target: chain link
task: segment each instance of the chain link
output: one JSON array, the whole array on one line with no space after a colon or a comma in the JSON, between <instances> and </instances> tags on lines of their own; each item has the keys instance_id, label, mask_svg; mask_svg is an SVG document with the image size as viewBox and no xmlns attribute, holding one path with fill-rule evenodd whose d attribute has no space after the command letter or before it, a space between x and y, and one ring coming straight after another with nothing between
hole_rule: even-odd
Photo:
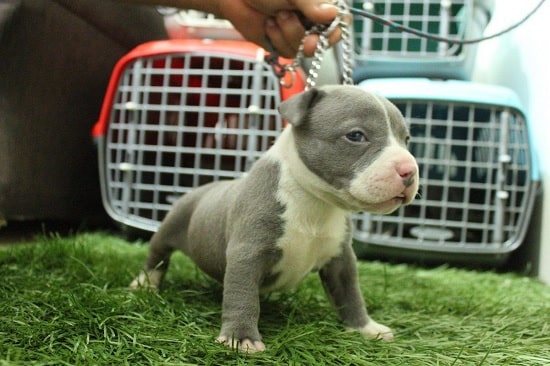
<instances>
[{"instance_id":1,"label":"chain link","mask_svg":"<svg viewBox=\"0 0 550 366\"><path fill-rule=\"evenodd\" d=\"M330 25L317 24L307 31L300 45L296 56L291 64L281 65L278 61L278 57L273 47L269 55L266 60L272 67L275 74L280 80L281 85L286 88L291 88L296 70L301 64L304 58L303 50L305 38L312 34L316 34L320 37L312 58L306 81L305 91L316 87L316 81L319 75L325 51L329 49L329 37L336 28L340 28L343 55L342 56L342 84L353 84L353 49L350 29L346 21L352 17L346 0L334 0L334 3L339 9L338 15ZM285 81L285 76L288 71L292 73L291 82Z\"/></svg>"},{"instance_id":2,"label":"chain link","mask_svg":"<svg viewBox=\"0 0 550 366\"><path fill-rule=\"evenodd\" d=\"M342 70L343 68L342 80L343 84L348 85L354 85L353 77L354 63L353 50L352 35L348 25L346 22L342 22L342 24L340 27L342 34L342 39L341 41L343 54L342 57ZM351 16L348 9L346 8L348 12L348 17Z\"/></svg>"},{"instance_id":3,"label":"chain link","mask_svg":"<svg viewBox=\"0 0 550 366\"><path fill-rule=\"evenodd\" d=\"M311 62L306 82L305 90L308 90L316 86L316 81L319 75L325 50L329 47L328 35L324 32L319 34L319 40Z\"/></svg>"},{"instance_id":4,"label":"chain link","mask_svg":"<svg viewBox=\"0 0 550 366\"><path fill-rule=\"evenodd\" d=\"M306 82L305 91L315 87L316 83L322 63L325 51L329 49L329 39L330 35L336 28L340 28L341 32L342 52L342 84L353 84L353 60L351 38L351 33L345 18L351 16L348 5L345 0L334 0L335 5L339 8L338 14L334 21L328 26L318 25L313 27L305 36L314 33L319 35L319 40L312 59ZM303 58L303 53L298 52L294 63L295 65L297 59L299 64ZM303 39L301 49L303 49Z\"/></svg>"}]
</instances>

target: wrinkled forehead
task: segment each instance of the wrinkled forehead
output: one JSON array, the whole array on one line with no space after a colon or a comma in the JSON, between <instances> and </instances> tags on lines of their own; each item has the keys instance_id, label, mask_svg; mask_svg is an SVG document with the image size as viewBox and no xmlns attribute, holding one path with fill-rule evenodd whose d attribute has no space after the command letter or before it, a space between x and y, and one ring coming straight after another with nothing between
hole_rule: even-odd
<instances>
[{"instance_id":1,"label":"wrinkled forehead","mask_svg":"<svg viewBox=\"0 0 550 366\"><path fill-rule=\"evenodd\" d=\"M399 139L405 139L409 134L405 121L401 112L396 106L387 99L373 94L373 95L381 104L384 111L386 115L386 120L388 128L391 132L392 135Z\"/></svg>"},{"instance_id":2,"label":"wrinkled forehead","mask_svg":"<svg viewBox=\"0 0 550 366\"><path fill-rule=\"evenodd\" d=\"M315 120L338 121L343 124L342 128L347 124L356 126L359 121L371 133L382 136L394 136L399 140L405 139L408 134L408 132L401 113L397 107L385 98L369 92L357 88L352 90L348 90L344 93L339 90L332 91L329 98L322 99L313 109L311 117Z\"/></svg>"}]
</instances>

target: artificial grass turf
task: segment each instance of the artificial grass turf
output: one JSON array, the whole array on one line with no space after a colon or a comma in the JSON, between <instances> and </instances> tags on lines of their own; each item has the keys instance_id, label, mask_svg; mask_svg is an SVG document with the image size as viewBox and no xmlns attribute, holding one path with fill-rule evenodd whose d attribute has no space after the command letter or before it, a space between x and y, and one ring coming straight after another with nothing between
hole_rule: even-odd
<instances>
[{"instance_id":1,"label":"artificial grass turf","mask_svg":"<svg viewBox=\"0 0 550 366\"><path fill-rule=\"evenodd\" d=\"M394 342L368 341L355 332L345 332L327 301L317 276L311 274L295 291L272 295L262 300L260 326L267 348L265 353L249 355L230 350L214 342L219 330L221 311L221 286L205 276L183 255L175 253L161 292L129 291L127 286L143 265L148 250L144 243L133 243L102 233L86 233L67 237L41 236L32 244L0 248L0 365L251 365L550 365L550 288L534 280L511 274L485 273L448 268L425 269L406 265L359 262L362 290L373 318L393 328L396 334Z\"/></svg>"}]
</instances>

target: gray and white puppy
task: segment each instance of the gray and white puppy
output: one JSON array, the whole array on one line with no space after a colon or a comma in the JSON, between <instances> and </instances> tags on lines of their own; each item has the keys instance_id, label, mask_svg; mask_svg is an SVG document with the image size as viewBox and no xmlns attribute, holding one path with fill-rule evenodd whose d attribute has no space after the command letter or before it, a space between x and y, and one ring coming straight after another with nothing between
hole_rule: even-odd
<instances>
[{"instance_id":1,"label":"gray and white puppy","mask_svg":"<svg viewBox=\"0 0 550 366\"><path fill-rule=\"evenodd\" d=\"M318 271L328 297L345 324L370 338L393 339L393 334L389 328L369 318L359 287L355 256L351 248L352 226L349 212L366 211L383 215L413 201L418 189L418 169L415 159L406 148L408 133L400 111L387 100L354 86L326 86L299 94L281 103L278 111L289 123L275 143L253 166L244 178L207 184L183 196L174 206L150 241L150 250L146 268L131 284L132 288L148 287L157 288L166 272L172 252L177 249L181 250L209 275L223 283L222 327L217 341L252 352L263 351L265 347L258 329L261 293L287 289L297 285L309 272Z\"/></svg>"}]
</instances>

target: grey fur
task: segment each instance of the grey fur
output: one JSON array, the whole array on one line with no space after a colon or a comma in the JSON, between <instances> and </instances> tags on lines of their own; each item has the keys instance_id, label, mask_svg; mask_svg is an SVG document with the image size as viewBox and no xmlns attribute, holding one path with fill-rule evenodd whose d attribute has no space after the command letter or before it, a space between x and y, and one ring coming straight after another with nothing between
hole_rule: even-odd
<instances>
[{"instance_id":1,"label":"grey fur","mask_svg":"<svg viewBox=\"0 0 550 366\"><path fill-rule=\"evenodd\" d=\"M133 288L148 286L157 288L168 266L170 255L178 248L195 261L202 270L224 284L222 322L219 341L231 346L237 346L251 351L264 349L257 325L260 313L259 296L262 291L279 290L294 284L310 270L318 270L328 296L344 323L371 337L391 338L391 330L369 319L359 288L355 256L351 247L352 228L349 211L389 204L391 210L411 201L416 192L418 178L416 164L410 155L404 154L399 164L410 164L411 172L403 177L403 183L395 194L382 203L363 203L350 193L350 188L362 178L360 173L367 171L376 160L389 158L383 153L390 140L398 142L400 151L404 149L407 132L400 112L388 101L351 86L335 86L309 90L284 102L280 105L280 113L291 125L264 156L256 162L250 172L242 179L212 183L201 187L182 197L174 206L152 238L146 269L132 284ZM367 138L360 141L350 140L349 134L358 131ZM384 184L378 184L374 189L385 190Z\"/></svg>"}]
</instances>

